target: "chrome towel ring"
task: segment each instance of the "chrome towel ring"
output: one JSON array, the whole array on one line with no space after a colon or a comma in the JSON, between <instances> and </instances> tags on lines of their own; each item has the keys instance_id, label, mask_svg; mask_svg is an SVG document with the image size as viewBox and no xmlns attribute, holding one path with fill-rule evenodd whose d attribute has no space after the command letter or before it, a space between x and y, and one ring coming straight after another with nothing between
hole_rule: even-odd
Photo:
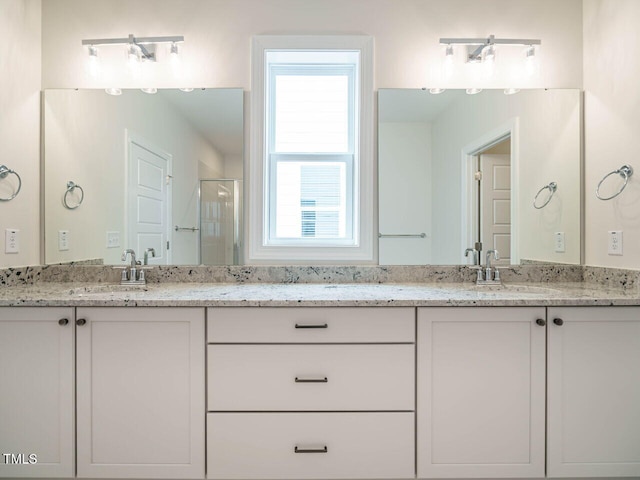
<instances>
[{"instance_id":1,"label":"chrome towel ring","mask_svg":"<svg viewBox=\"0 0 640 480\"><path fill-rule=\"evenodd\" d=\"M598 199L605 200L610 200L618 196L625 188L627 184L629 179L633 173L633 168L629 165L624 165L618 169L611 172L604 176L602 180L598 184L596 190L596 195ZM601 197L599 190L603 182L610 176L615 174L618 174L624 178L624 183L616 193L608 197Z\"/></svg>"},{"instance_id":2,"label":"chrome towel ring","mask_svg":"<svg viewBox=\"0 0 640 480\"><path fill-rule=\"evenodd\" d=\"M67 181L67 188L64 194L63 199L63 203L66 208L71 210L76 209L81 205L84 199L84 193L83 189L80 185L76 184L72 181ZM68 201L68 195L74 192L76 188L80 190L80 198L76 205L70 205Z\"/></svg>"},{"instance_id":3,"label":"chrome towel ring","mask_svg":"<svg viewBox=\"0 0 640 480\"><path fill-rule=\"evenodd\" d=\"M535 209L541 209L545 207L551 200L555 193L557 189L557 182L551 182L547 185L542 187L537 193L534 198L533 205ZM546 189L550 190L548 196L542 205L538 205L537 202L539 196Z\"/></svg>"},{"instance_id":4,"label":"chrome towel ring","mask_svg":"<svg viewBox=\"0 0 640 480\"><path fill-rule=\"evenodd\" d=\"M9 198L5 198L0 197L0 201L9 201L13 199L17 196L21 189L22 183L21 178L18 173L11 169L10 169L5 165L0 165L0 179L5 179L10 173L16 176L18 180L18 186L16 190Z\"/></svg>"}]
</instances>

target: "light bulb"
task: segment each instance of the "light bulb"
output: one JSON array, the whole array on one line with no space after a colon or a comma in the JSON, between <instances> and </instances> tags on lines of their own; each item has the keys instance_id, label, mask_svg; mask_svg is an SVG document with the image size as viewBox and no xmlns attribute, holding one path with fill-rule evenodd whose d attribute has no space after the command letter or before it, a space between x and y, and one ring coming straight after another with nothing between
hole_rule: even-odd
<instances>
[{"instance_id":1,"label":"light bulb","mask_svg":"<svg viewBox=\"0 0 640 480\"><path fill-rule=\"evenodd\" d=\"M122 94L122 90L119 88L106 88L105 91L108 94L114 96L118 96Z\"/></svg>"},{"instance_id":2,"label":"light bulb","mask_svg":"<svg viewBox=\"0 0 640 480\"><path fill-rule=\"evenodd\" d=\"M443 75L445 79L451 77L453 73L454 65L454 51L453 46L449 44L445 49L445 55L443 65Z\"/></svg>"},{"instance_id":3,"label":"light bulb","mask_svg":"<svg viewBox=\"0 0 640 480\"><path fill-rule=\"evenodd\" d=\"M534 75L537 69L536 51L534 46L530 44L525 51L525 71L526 75L530 77Z\"/></svg>"},{"instance_id":4,"label":"light bulb","mask_svg":"<svg viewBox=\"0 0 640 480\"><path fill-rule=\"evenodd\" d=\"M440 94L446 91L442 88L430 88L429 91L430 93L435 95L436 94Z\"/></svg>"},{"instance_id":5,"label":"light bulb","mask_svg":"<svg viewBox=\"0 0 640 480\"><path fill-rule=\"evenodd\" d=\"M195 89L193 88L188 87L186 88L179 88L180 91L188 93L192 92Z\"/></svg>"},{"instance_id":6,"label":"light bulb","mask_svg":"<svg viewBox=\"0 0 640 480\"><path fill-rule=\"evenodd\" d=\"M474 95L479 93L483 90L480 88L468 88L467 87L466 92L468 95Z\"/></svg>"},{"instance_id":7,"label":"light bulb","mask_svg":"<svg viewBox=\"0 0 640 480\"><path fill-rule=\"evenodd\" d=\"M483 62L491 64L495 63L496 51L494 45L489 45L483 49Z\"/></svg>"},{"instance_id":8,"label":"light bulb","mask_svg":"<svg viewBox=\"0 0 640 480\"><path fill-rule=\"evenodd\" d=\"M521 90L517 88L506 88L503 93L506 95L512 95L517 93Z\"/></svg>"},{"instance_id":9,"label":"light bulb","mask_svg":"<svg viewBox=\"0 0 640 480\"><path fill-rule=\"evenodd\" d=\"M95 78L98 76L100 68L100 64L98 56L98 48L90 44L89 49L89 57L87 67L88 72L91 77Z\"/></svg>"},{"instance_id":10,"label":"light bulb","mask_svg":"<svg viewBox=\"0 0 640 480\"><path fill-rule=\"evenodd\" d=\"M157 88L153 87L148 87L150 88L142 88L141 91L148 94L156 94L157 92Z\"/></svg>"}]
</instances>

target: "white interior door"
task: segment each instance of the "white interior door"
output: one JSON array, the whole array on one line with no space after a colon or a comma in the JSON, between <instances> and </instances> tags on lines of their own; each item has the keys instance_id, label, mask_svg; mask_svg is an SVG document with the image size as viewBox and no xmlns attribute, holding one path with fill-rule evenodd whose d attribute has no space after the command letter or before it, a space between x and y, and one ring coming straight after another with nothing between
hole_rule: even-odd
<instances>
[{"instance_id":1,"label":"white interior door","mask_svg":"<svg viewBox=\"0 0 640 480\"><path fill-rule=\"evenodd\" d=\"M171 214L171 189L172 155L134 135L128 134L128 191L127 195L128 205L128 248L133 248L141 260L146 249L152 247L155 251L155 257L148 256L148 264L170 264Z\"/></svg>"},{"instance_id":2,"label":"white interior door","mask_svg":"<svg viewBox=\"0 0 640 480\"><path fill-rule=\"evenodd\" d=\"M479 156L482 175L482 179L480 183L481 235L485 253L491 249L498 250L501 259L493 264L509 265L511 261L511 176L510 155L504 154L483 154Z\"/></svg>"}]
</instances>

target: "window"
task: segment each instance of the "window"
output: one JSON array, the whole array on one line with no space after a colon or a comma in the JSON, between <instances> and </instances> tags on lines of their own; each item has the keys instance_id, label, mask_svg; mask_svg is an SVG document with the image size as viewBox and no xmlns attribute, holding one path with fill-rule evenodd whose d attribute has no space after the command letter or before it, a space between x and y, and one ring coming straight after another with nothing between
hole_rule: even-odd
<instances>
[{"instance_id":1,"label":"window","mask_svg":"<svg viewBox=\"0 0 640 480\"><path fill-rule=\"evenodd\" d=\"M372 144L372 96L370 88L370 39L366 37L269 37L254 38L254 73L252 89L252 126L254 147L250 167L251 188L249 201L250 209L249 259L294 262L315 261L360 263L373 260L372 240L373 198L372 145L363 149L364 137ZM362 101L365 92L369 93L367 102Z\"/></svg>"}]
</instances>

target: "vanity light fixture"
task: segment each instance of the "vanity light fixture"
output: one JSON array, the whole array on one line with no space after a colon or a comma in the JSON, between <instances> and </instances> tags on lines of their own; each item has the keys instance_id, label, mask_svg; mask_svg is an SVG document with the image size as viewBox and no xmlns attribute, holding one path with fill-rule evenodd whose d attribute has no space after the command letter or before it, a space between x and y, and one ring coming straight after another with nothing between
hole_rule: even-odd
<instances>
[{"instance_id":1,"label":"vanity light fixture","mask_svg":"<svg viewBox=\"0 0 640 480\"><path fill-rule=\"evenodd\" d=\"M464 45L467 49L466 63L494 62L496 57L496 45L515 46L527 46L527 52L531 51L533 56L535 56L535 45L541 45L541 39L502 39L496 38L493 34L486 38L440 38L440 44L446 45L445 56L453 58L453 45ZM529 54L527 53L527 59Z\"/></svg>"},{"instance_id":2,"label":"vanity light fixture","mask_svg":"<svg viewBox=\"0 0 640 480\"><path fill-rule=\"evenodd\" d=\"M105 91L108 95L117 96L121 95L122 94L122 90L119 88L106 88Z\"/></svg>"},{"instance_id":3,"label":"vanity light fixture","mask_svg":"<svg viewBox=\"0 0 640 480\"><path fill-rule=\"evenodd\" d=\"M156 94L157 92L157 88L153 87L148 87L150 88L142 88L141 91L148 94Z\"/></svg>"},{"instance_id":4,"label":"vanity light fixture","mask_svg":"<svg viewBox=\"0 0 640 480\"><path fill-rule=\"evenodd\" d=\"M436 95L436 94L440 94L446 91L442 88L430 88L429 91L429 93Z\"/></svg>"},{"instance_id":5,"label":"vanity light fixture","mask_svg":"<svg viewBox=\"0 0 640 480\"><path fill-rule=\"evenodd\" d=\"M192 92L195 89L193 88L179 88L179 90L183 92L188 93Z\"/></svg>"},{"instance_id":6,"label":"vanity light fixture","mask_svg":"<svg viewBox=\"0 0 640 480\"><path fill-rule=\"evenodd\" d=\"M474 95L479 93L483 91L482 90L481 88L468 88L467 87L466 92L468 95Z\"/></svg>"},{"instance_id":7,"label":"vanity light fixture","mask_svg":"<svg viewBox=\"0 0 640 480\"><path fill-rule=\"evenodd\" d=\"M520 89L516 88L506 88L503 93L506 95L512 95L517 93L520 92Z\"/></svg>"},{"instance_id":8,"label":"vanity light fixture","mask_svg":"<svg viewBox=\"0 0 640 480\"><path fill-rule=\"evenodd\" d=\"M170 53L171 57L178 55L178 43L184 42L184 36L178 36L142 37L136 37L130 33L129 36L125 38L87 39L82 39L82 46L88 46L90 61L92 57L97 57L97 46L114 45L125 45L127 57L130 65L134 66L139 64L143 61L149 61L154 62L157 60L156 53L156 44L171 43Z\"/></svg>"}]
</instances>

